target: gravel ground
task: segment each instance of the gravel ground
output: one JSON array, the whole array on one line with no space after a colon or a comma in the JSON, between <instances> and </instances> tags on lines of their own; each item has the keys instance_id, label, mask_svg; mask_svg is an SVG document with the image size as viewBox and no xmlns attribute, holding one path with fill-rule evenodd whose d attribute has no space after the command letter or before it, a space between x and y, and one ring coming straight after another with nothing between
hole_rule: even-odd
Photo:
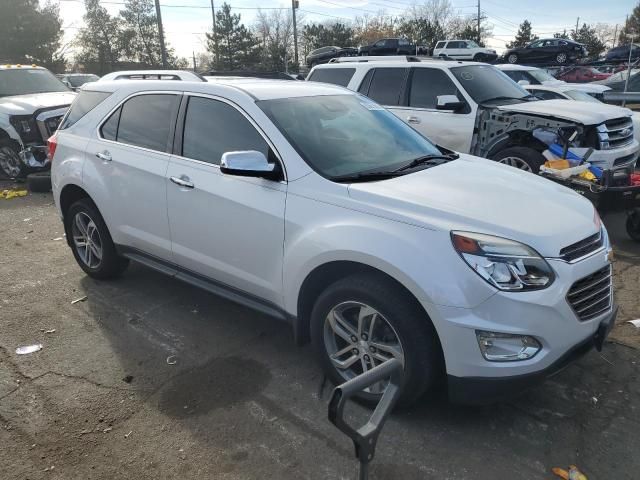
<instances>
[{"instance_id":1,"label":"gravel ground","mask_svg":"<svg viewBox=\"0 0 640 480\"><path fill-rule=\"evenodd\" d=\"M176 478L253 479L355 479L355 462L350 442L326 420L329 391L308 347L295 347L288 326L134 264L119 281L97 282L83 275L69 251L49 193L0 201L0 445L0 479L143 479ZM592 352L520 399L487 408L461 408L441 398L428 399L414 409L394 414L384 429L371 472L371 479L551 479L550 467L577 464L591 479L638 479L640 440L639 331L623 321L640 317L640 247L624 237L622 217L605 218L615 243L615 283L621 308L618 323L602 353ZM16 346L42 342L43 351L17 357ZM354 406L355 416L365 412ZM87 301L71 304L86 295Z\"/></svg>"}]
</instances>

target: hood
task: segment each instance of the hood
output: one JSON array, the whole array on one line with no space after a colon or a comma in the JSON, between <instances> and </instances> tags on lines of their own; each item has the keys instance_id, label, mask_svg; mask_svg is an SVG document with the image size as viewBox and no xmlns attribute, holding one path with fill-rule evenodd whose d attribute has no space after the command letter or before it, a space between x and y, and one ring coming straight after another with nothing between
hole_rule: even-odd
<instances>
[{"instance_id":1,"label":"hood","mask_svg":"<svg viewBox=\"0 0 640 480\"><path fill-rule=\"evenodd\" d=\"M491 161L467 155L463 155L457 160L411 174L379 182L356 183L349 186L349 194L354 200L377 210L374 214L386 209L385 215L393 215L399 220L445 231L456 230L471 231L495 235L515 240L529 245L546 257L557 257L561 248L581 240L597 232L597 228L594 222L594 208L590 202L570 189L538 176Z\"/></svg>"},{"instance_id":2,"label":"hood","mask_svg":"<svg viewBox=\"0 0 640 480\"><path fill-rule=\"evenodd\" d=\"M71 104L77 94L73 92L51 92L44 93L4 97L0 98L0 111L13 115L28 115L40 109L56 107L67 106Z\"/></svg>"},{"instance_id":3,"label":"hood","mask_svg":"<svg viewBox=\"0 0 640 480\"><path fill-rule=\"evenodd\" d=\"M497 107L500 111L521 113L558 118L578 123L584 125L597 125L609 120L627 116L631 116L632 112L629 109L611 105L597 103L573 101L569 102L565 100L546 100L544 101L535 101Z\"/></svg>"}]
</instances>

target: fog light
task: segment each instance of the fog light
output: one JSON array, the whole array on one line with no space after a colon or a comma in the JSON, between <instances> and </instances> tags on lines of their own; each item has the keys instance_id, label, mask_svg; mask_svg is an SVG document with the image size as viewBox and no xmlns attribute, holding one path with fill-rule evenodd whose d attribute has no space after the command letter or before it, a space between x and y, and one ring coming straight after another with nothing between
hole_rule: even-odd
<instances>
[{"instance_id":1,"label":"fog light","mask_svg":"<svg viewBox=\"0 0 640 480\"><path fill-rule=\"evenodd\" d=\"M525 335L517 335L493 332L481 331L475 331L481 352L486 360L498 362L519 361L530 359L538 353L542 348L540 343L533 337Z\"/></svg>"}]
</instances>

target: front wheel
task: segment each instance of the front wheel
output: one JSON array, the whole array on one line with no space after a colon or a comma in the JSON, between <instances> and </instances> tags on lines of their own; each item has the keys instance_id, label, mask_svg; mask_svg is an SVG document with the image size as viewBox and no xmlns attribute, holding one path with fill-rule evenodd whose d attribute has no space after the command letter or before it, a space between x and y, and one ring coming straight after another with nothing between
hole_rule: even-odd
<instances>
[{"instance_id":1,"label":"front wheel","mask_svg":"<svg viewBox=\"0 0 640 480\"><path fill-rule=\"evenodd\" d=\"M338 281L326 289L317 300L311 314L311 331L313 344L324 370L331 381L337 385L357 376L392 358L398 359L404 366L404 378L399 402L405 406L414 402L430 387L434 385L442 370L441 352L437 334L428 317L411 296L398 285L388 279L370 274L356 274ZM359 395L359 399L367 403L374 403L379 400L389 381L385 381L372 386Z\"/></svg>"},{"instance_id":2,"label":"front wheel","mask_svg":"<svg viewBox=\"0 0 640 480\"><path fill-rule=\"evenodd\" d=\"M492 156L492 159L500 163L532 173L539 173L541 166L545 163L545 158L540 152L528 147L511 147L503 150Z\"/></svg>"},{"instance_id":3,"label":"front wheel","mask_svg":"<svg viewBox=\"0 0 640 480\"><path fill-rule=\"evenodd\" d=\"M626 224L626 229L627 233L631 239L637 242L640 242L640 214L637 210L627 217Z\"/></svg>"},{"instance_id":4,"label":"front wheel","mask_svg":"<svg viewBox=\"0 0 640 480\"><path fill-rule=\"evenodd\" d=\"M508 54L507 60L509 64L516 64L518 61L518 55L516 54L510 54L509 56Z\"/></svg>"},{"instance_id":5,"label":"front wheel","mask_svg":"<svg viewBox=\"0 0 640 480\"><path fill-rule=\"evenodd\" d=\"M70 243L74 257L79 265L89 276L99 279L113 279L123 273L129 263L128 259L119 256L107 227L101 215L91 200L84 198L71 205L64 217L65 231Z\"/></svg>"},{"instance_id":6,"label":"front wheel","mask_svg":"<svg viewBox=\"0 0 640 480\"><path fill-rule=\"evenodd\" d=\"M473 58L473 61L478 62L483 62L484 60L484 55L479 53L477 54L475 54Z\"/></svg>"},{"instance_id":7,"label":"front wheel","mask_svg":"<svg viewBox=\"0 0 640 480\"><path fill-rule=\"evenodd\" d=\"M13 141L0 141L0 169L4 175L11 179L20 178L25 176L27 172L27 168L20 157L17 145Z\"/></svg>"}]
</instances>

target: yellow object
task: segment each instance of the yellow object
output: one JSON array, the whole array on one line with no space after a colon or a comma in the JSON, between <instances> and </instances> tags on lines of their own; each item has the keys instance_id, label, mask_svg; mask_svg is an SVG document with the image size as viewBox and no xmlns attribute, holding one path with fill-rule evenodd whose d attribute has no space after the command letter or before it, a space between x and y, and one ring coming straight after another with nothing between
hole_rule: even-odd
<instances>
[{"instance_id":1,"label":"yellow object","mask_svg":"<svg viewBox=\"0 0 640 480\"><path fill-rule=\"evenodd\" d=\"M23 197L27 195L28 194L27 190L3 190L0 194L0 198L6 199L10 199L18 197Z\"/></svg>"},{"instance_id":2,"label":"yellow object","mask_svg":"<svg viewBox=\"0 0 640 480\"><path fill-rule=\"evenodd\" d=\"M581 178L590 181L595 181L598 179L597 178L591 171L587 170L584 171L579 174L580 179Z\"/></svg>"},{"instance_id":3,"label":"yellow object","mask_svg":"<svg viewBox=\"0 0 640 480\"><path fill-rule=\"evenodd\" d=\"M574 464L569 467L569 471L556 467L552 468L552 472L557 476L565 480L588 480L586 476L581 472L579 470Z\"/></svg>"},{"instance_id":4,"label":"yellow object","mask_svg":"<svg viewBox=\"0 0 640 480\"><path fill-rule=\"evenodd\" d=\"M545 162L545 166L549 168L560 170L566 169L571 167L571 164L566 160L563 159L559 160L548 160Z\"/></svg>"}]
</instances>

